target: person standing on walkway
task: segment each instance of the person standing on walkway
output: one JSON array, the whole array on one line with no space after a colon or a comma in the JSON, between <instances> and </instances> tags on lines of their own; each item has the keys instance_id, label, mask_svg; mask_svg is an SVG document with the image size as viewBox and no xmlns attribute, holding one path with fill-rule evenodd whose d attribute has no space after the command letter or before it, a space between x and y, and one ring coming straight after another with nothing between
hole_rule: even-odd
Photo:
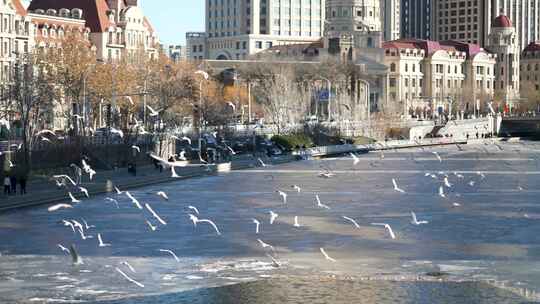
<instances>
[{"instance_id":1,"label":"person standing on walkway","mask_svg":"<svg viewBox=\"0 0 540 304\"><path fill-rule=\"evenodd\" d=\"M9 195L11 190L11 182L10 178L6 173L4 180L4 195Z\"/></svg>"},{"instance_id":2,"label":"person standing on walkway","mask_svg":"<svg viewBox=\"0 0 540 304\"><path fill-rule=\"evenodd\" d=\"M28 176L24 175L20 178L20 193L21 195L25 195L26 193L27 177Z\"/></svg>"},{"instance_id":3,"label":"person standing on walkway","mask_svg":"<svg viewBox=\"0 0 540 304\"><path fill-rule=\"evenodd\" d=\"M17 178L15 174L11 174L10 180L11 188L11 193L12 195L16 195L17 191Z\"/></svg>"}]
</instances>

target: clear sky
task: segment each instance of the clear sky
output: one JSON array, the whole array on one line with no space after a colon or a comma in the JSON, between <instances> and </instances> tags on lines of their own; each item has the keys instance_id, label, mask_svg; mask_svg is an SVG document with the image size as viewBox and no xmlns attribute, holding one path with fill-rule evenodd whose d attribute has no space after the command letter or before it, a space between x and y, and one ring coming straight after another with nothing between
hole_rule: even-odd
<instances>
[{"instance_id":1,"label":"clear sky","mask_svg":"<svg viewBox=\"0 0 540 304\"><path fill-rule=\"evenodd\" d=\"M139 2L143 9L145 15L149 18L157 33L161 42L165 44L180 44L185 45L185 33L192 31L204 31L204 10L205 4L204 0L140 0Z\"/></svg>"}]
</instances>

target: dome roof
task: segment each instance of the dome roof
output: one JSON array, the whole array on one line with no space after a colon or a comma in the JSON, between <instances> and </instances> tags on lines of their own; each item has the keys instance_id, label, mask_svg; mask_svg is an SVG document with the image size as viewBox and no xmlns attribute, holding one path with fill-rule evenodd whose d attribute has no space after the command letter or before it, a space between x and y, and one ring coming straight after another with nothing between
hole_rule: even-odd
<instances>
[{"instance_id":1,"label":"dome roof","mask_svg":"<svg viewBox=\"0 0 540 304\"><path fill-rule=\"evenodd\" d=\"M497 17L496 17L493 22L493 27L498 28L506 28L513 27L512 24L511 20L506 16L505 15L501 15Z\"/></svg>"}]
</instances>

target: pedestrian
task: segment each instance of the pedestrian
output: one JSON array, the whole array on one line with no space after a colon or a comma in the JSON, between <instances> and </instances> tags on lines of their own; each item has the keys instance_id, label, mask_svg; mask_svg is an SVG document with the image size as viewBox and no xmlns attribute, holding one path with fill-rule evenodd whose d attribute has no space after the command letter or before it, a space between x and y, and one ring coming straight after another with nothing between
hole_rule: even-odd
<instances>
[{"instance_id":1,"label":"pedestrian","mask_svg":"<svg viewBox=\"0 0 540 304\"><path fill-rule=\"evenodd\" d=\"M26 193L27 177L28 176L23 175L20 179L20 193L21 195L25 195Z\"/></svg>"},{"instance_id":2,"label":"pedestrian","mask_svg":"<svg viewBox=\"0 0 540 304\"><path fill-rule=\"evenodd\" d=\"M10 195L11 187L11 182L10 178L6 173L4 180L4 195Z\"/></svg>"},{"instance_id":3,"label":"pedestrian","mask_svg":"<svg viewBox=\"0 0 540 304\"><path fill-rule=\"evenodd\" d=\"M11 189L11 193L12 195L16 195L17 191L17 179L15 174L12 174L10 178Z\"/></svg>"}]
</instances>

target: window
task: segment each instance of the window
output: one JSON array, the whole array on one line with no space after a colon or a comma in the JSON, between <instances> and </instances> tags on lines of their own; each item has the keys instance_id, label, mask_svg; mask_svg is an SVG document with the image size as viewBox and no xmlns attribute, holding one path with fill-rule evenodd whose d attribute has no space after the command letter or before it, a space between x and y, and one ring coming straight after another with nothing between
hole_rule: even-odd
<instances>
[{"instance_id":1,"label":"window","mask_svg":"<svg viewBox=\"0 0 540 304\"><path fill-rule=\"evenodd\" d=\"M258 49L262 49L262 41L256 41L255 44L255 48Z\"/></svg>"},{"instance_id":2,"label":"window","mask_svg":"<svg viewBox=\"0 0 540 304\"><path fill-rule=\"evenodd\" d=\"M395 72L396 70L396 64L394 63L393 62L390 66L390 70L391 72Z\"/></svg>"}]
</instances>

